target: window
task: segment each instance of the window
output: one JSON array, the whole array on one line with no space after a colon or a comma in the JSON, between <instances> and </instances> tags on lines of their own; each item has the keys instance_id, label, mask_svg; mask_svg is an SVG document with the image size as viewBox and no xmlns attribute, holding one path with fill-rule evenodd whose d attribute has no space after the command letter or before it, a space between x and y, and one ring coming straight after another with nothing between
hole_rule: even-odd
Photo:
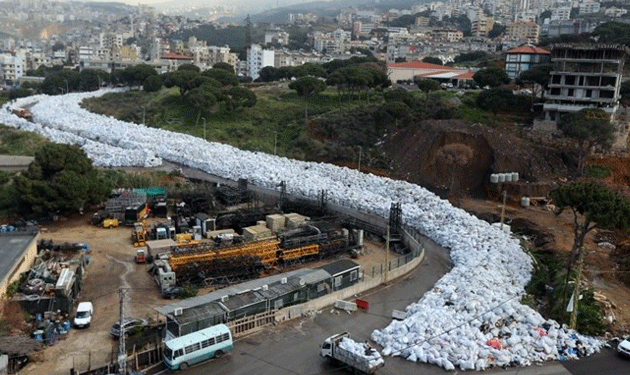
<instances>
[{"instance_id":1,"label":"window","mask_svg":"<svg viewBox=\"0 0 630 375\"><path fill-rule=\"evenodd\" d=\"M283 306L283 300L281 299L277 299L279 300L274 301L274 309L277 310L281 309Z\"/></svg>"},{"instance_id":2,"label":"window","mask_svg":"<svg viewBox=\"0 0 630 375\"><path fill-rule=\"evenodd\" d=\"M325 283L323 282L319 284L318 284L317 288L317 292L319 293L324 291L326 288Z\"/></svg>"},{"instance_id":3,"label":"window","mask_svg":"<svg viewBox=\"0 0 630 375\"><path fill-rule=\"evenodd\" d=\"M293 297L294 302L297 301L298 301L299 295L299 293L295 293Z\"/></svg>"},{"instance_id":4,"label":"window","mask_svg":"<svg viewBox=\"0 0 630 375\"><path fill-rule=\"evenodd\" d=\"M203 341L202 344L202 348L205 348L211 346L215 344L215 338L210 338L208 339Z\"/></svg>"},{"instance_id":5,"label":"window","mask_svg":"<svg viewBox=\"0 0 630 375\"><path fill-rule=\"evenodd\" d=\"M331 348L331 344L329 343L324 343L322 346L323 349L329 349Z\"/></svg>"},{"instance_id":6,"label":"window","mask_svg":"<svg viewBox=\"0 0 630 375\"><path fill-rule=\"evenodd\" d=\"M354 281L358 279L358 270L354 270L352 271L351 272L350 277L350 281Z\"/></svg>"},{"instance_id":7,"label":"window","mask_svg":"<svg viewBox=\"0 0 630 375\"><path fill-rule=\"evenodd\" d=\"M339 276L334 279L334 286L337 287L341 286L342 282L342 276Z\"/></svg>"},{"instance_id":8,"label":"window","mask_svg":"<svg viewBox=\"0 0 630 375\"><path fill-rule=\"evenodd\" d=\"M217 344L223 341L222 335L220 335L216 337L215 340Z\"/></svg>"},{"instance_id":9,"label":"window","mask_svg":"<svg viewBox=\"0 0 630 375\"><path fill-rule=\"evenodd\" d=\"M570 96L570 97L574 96L574 89L568 89L568 96Z\"/></svg>"},{"instance_id":10,"label":"window","mask_svg":"<svg viewBox=\"0 0 630 375\"><path fill-rule=\"evenodd\" d=\"M226 341L230 339L230 335L229 333L225 333L222 335L223 341Z\"/></svg>"}]
</instances>

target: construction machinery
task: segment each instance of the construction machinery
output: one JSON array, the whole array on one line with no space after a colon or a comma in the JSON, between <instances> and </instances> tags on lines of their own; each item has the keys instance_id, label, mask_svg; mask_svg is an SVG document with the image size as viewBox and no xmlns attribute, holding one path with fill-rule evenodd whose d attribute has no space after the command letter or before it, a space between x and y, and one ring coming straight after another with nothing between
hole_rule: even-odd
<instances>
[{"instance_id":1,"label":"construction machinery","mask_svg":"<svg viewBox=\"0 0 630 375\"><path fill-rule=\"evenodd\" d=\"M30 110L26 108L17 108L19 109L14 109L13 108L12 113L21 118L25 119L29 121L32 121L32 114Z\"/></svg>"},{"instance_id":2,"label":"construction machinery","mask_svg":"<svg viewBox=\"0 0 630 375\"><path fill-rule=\"evenodd\" d=\"M142 247L146 245L147 237L146 222L134 222L134 228L131 235L132 242L134 245L134 247Z\"/></svg>"},{"instance_id":3,"label":"construction machinery","mask_svg":"<svg viewBox=\"0 0 630 375\"><path fill-rule=\"evenodd\" d=\"M103 220L102 225L103 228L114 228L119 226L119 222L118 220L114 218L115 219L107 219Z\"/></svg>"}]
</instances>

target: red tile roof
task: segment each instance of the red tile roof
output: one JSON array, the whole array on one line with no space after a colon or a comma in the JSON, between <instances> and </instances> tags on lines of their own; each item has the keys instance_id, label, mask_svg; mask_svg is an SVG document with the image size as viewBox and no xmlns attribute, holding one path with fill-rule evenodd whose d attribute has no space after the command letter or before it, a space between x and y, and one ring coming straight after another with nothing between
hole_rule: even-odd
<instances>
[{"instance_id":1,"label":"red tile roof","mask_svg":"<svg viewBox=\"0 0 630 375\"><path fill-rule=\"evenodd\" d=\"M457 76L453 78L464 79L472 79L475 73L474 71L470 71L470 70Z\"/></svg>"},{"instance_id":2,"label":"red tile roof","mask_svg":"<svg viewBox=\"0 0 630 375\"><path fill-rule=\"evenodd\" d=\"M168 53L161 58L166 59L185 60L193 60L193 57L192 57L181 55L174 53Z\"/></svg>"},{"instance_id":3,"label":"red tile roof","mask_svg":"<svg viewBox=\"0 0 630 375\"><path fill-rule=\"evenodd\" d=\"M506 52L506 53L515 54L550 54L550 51L537 47L529 45L524 45L512 49L507 51Z\"/></svg>"},{"instance_id":4,"label":"red tile roof","mask_svg":"<svg viewBox=\"0 0 630 375\"><path fill-rule=\"evenodd\" d=\"M395 68L399 68L432 69L444 69L451 70L455 69L454 67L441 65L428 63L417 60L414 61L398 63L392 63L388 64L388 67Z\"/></svg>"}]
</instances>

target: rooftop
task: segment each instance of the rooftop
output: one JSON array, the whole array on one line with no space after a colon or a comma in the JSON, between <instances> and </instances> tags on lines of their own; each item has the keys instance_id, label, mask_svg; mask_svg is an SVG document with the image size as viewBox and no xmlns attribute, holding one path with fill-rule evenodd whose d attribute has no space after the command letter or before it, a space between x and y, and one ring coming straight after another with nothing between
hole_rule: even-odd
<instances>
[{"instance_id":1,"label":"rooftop","mask_svg":"<svg viewBox=\"0 0 630 375\"><path fill-rule=\"evenodd\" d=\"M457 69L453 67L435 64L423 62L423 61L416 60L414 61L388 64L388 68L398 68L421 69L439 69L452 70Z\"/></svg>"},{"instance_id":2,"label":"rooftop","mask_svg":"<svg viewBox=\"0 0 630 375\"><path fill-rule=\"evenodd\" d=\"M333 277L338 274L355 268L359 268L360 266L359 264L349 259L341 259L335 262L331 263L318 268L325 270Z\"/></svg>"},{"instance_id":3,"label":"rooftop","mask_svg":"<svg viewBox=\"0 0 630 375\"><path fill-rule=\"evenodd\" d=\"M3 259L0 263L0 280L3 280L9 277L13 269L23 256L30 243L34 240L38 233L39 232L34 231L32 232L4 232L0 233L0 259Z\"/></svg>"},{"instance_id":4,"label":"rooftop","mask_svg":"<svg viewBox=\"0 0 630 375\"><path fill-rule=\"evenodd\" d=\"M529 45L523 45L506 51L506 53L511 54L550 54L550 51L535 46Z\"/></svg>"}]
</instances>

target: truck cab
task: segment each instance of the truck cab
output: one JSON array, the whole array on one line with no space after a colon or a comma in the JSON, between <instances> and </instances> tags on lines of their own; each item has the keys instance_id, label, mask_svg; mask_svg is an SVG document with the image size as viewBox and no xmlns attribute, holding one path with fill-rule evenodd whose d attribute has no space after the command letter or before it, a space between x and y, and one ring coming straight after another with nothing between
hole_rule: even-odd
<instances>
[{"instance_id":1,"label":"truck cab","mask_svg":"<svg viewBox=\"0 0 630 375\"><path fill-rule=\"evenodd\" d=\"M323 358L330 357L332 358L333 346L331 339L332 338L328 338L322 343L321 348L320 354Z\"/></svg>"}]
</instances>

